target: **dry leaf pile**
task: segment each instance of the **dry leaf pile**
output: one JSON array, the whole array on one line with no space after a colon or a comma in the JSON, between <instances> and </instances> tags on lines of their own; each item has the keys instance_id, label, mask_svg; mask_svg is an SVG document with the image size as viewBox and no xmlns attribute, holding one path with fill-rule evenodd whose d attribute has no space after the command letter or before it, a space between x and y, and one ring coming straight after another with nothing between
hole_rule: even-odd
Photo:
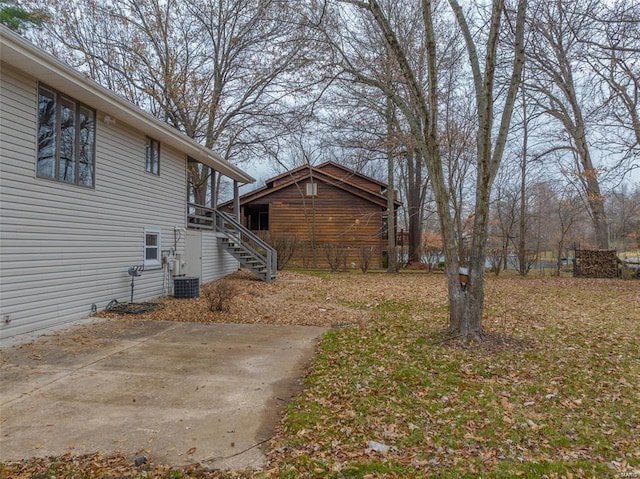
<instances>
[{"instance_id":1,"label":"dry leaf pile","mask_svg":"<svg viewBox=\"0 0 640 479\"><path fill-rule=\"evenodd\" d=\"M271 283L259 281L248 271L242 270L225 278L202 286L200 297L195 299L178 299L169 296L158 300L160 307L139 317L147 319L207 323L256 323L294 325L334 326L355 323L366 320L366 314L362 311L345 306L326 293L327 281L319 277L286 271L278 273L278 279ZM227 310L219 311L209 307L207 293L219 281L224 281L230 285L233 293ZM99 316L116 318L116 314L104 312Z\"/></svg>"}]
</instances>

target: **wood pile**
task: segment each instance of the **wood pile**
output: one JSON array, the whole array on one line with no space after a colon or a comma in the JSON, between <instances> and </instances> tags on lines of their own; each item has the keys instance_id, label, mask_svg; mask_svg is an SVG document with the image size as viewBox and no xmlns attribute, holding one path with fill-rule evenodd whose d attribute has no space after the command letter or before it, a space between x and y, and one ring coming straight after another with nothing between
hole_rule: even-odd
<instances>
[{"instance_id":1,"label":"wood pile","mask_svg":"<svg viewBox=\"0 0 640 479\"><path fill-rule=\"evenodd\" d=\"M576 250L575 255L574 276L601 278L616 278L619 274L619 265L620 261L615 250Z\"/></svg>"}]
</instances>

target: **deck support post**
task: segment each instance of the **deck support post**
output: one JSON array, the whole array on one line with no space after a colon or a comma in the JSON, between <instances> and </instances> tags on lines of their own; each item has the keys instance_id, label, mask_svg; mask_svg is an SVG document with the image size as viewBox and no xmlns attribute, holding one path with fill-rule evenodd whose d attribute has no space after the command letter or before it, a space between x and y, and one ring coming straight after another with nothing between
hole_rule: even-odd
<instances>
[{"instance_id":1,"label":"deck support post","mask_svg":"<svg viewBox=\"0 0 640 479\"><path fill-rule=\"evenodd\" d=\"M237 180L234 180L233 183L233 210L235 218L239 223L240 221L240 204L239 185Z\"/></svg>"}]
</instances>

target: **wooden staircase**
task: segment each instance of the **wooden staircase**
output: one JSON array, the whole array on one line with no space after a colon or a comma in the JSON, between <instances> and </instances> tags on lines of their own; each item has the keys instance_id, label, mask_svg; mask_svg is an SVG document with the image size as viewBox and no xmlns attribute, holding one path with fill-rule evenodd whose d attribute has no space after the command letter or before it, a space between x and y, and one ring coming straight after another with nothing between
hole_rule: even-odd
<instances>
[{"instance_id":1,"label":"wooden staircase","mask_svg":"<svg viewBox=\"0 0 640 479\"><path fill-rule=\"evenodd\" d=\"M277 278L277 253L275 249L244 226L232 216L217 210L213 210L215 231L222 234L218 237L218 242L235 258L261 280L270 282Z\"/></svg>"}]
</instances>

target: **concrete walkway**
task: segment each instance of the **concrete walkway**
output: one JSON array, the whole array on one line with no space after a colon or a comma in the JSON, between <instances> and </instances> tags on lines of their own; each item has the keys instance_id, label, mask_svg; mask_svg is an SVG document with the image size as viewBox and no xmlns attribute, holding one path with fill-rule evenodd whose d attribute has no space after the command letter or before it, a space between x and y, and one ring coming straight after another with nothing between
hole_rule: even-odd
<instances>
[{"instance_id":1,"label":"concrete walkway","mask_svg":"<svg viewBox=\"0 0 640 479\"><path fill-rule=\"evenodd\" d=\"M144 455L158 464L184 465L199 462L212 468L237 469L261 467L265 458L261 444L271 436L283 405L300 386L300 379L311 359L317 338L324 332L324 328L260 325L201 324L150 321L131 319L114 319L77 327L20 345L2 344L0 360L0 455L5 462L38 456L120 451L132 459Z\"/></svg>"}]
</instances>

